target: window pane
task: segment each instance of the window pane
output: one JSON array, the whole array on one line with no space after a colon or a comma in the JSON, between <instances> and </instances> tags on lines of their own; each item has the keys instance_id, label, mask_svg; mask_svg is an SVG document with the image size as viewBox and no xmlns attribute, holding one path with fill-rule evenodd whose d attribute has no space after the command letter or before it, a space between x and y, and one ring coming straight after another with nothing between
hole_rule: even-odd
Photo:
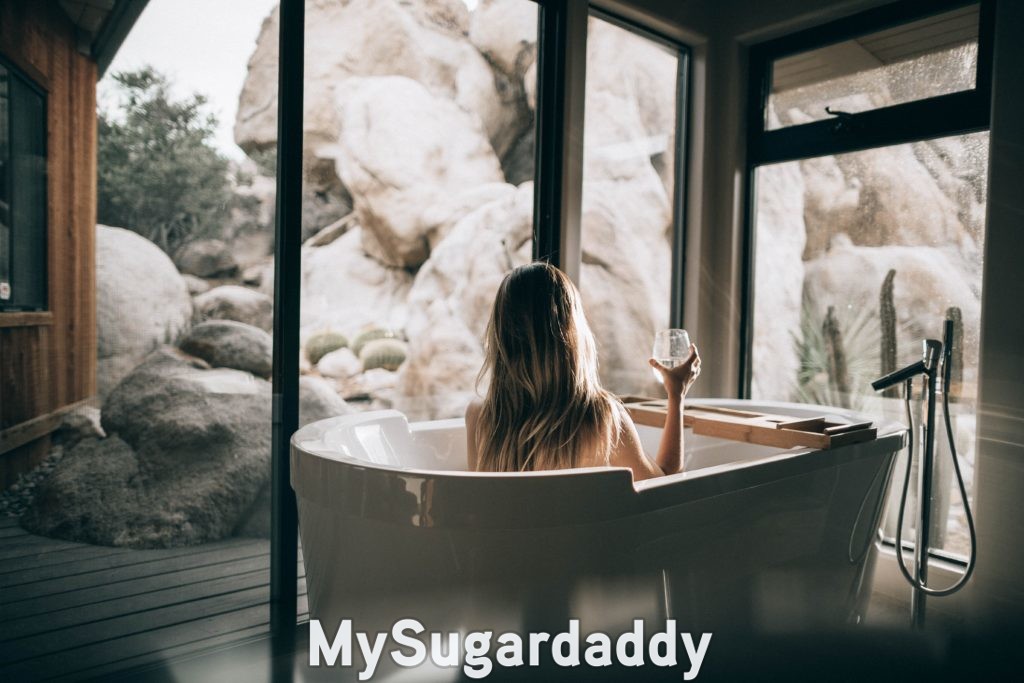
<instances>
[{"instance_id":1,"label":"window pane","mask_svg":"<svg viewBox=\"0 0 1024 683\"><path fill-rule=\"evenodd\" d=\"M10 151L9 128L10 124L9 107L9 71L0 64L0 306L9 301L10 297L10 199L9 192L10 170Z\"/></svg>"},{"instance_id":2,"label":"window pane","mask_svg":"<svg viewBox=\"0 0 1024 683\"><path fill-rule=\"evenodd\" d=\"M11 265L12 295L8 303L23 309L42 309L46 307L46 124L45 103L41 95L17 78L10 80L11 156L12 193L10 207L12 232L11 249Z\"/></svg>"},{"instance_id":3,"label":"window pane","mask_svg":"<svg viewBox=\"0 0 1024 683\"><path fill-rule=\"evenodd\" d=\"M887 370L882 364L883 349L895 344L897 368L921 358L921 339L941 338L943 318L954 308L962 321L962 346L954 365L952 420L969 485L973 471L988 137L985 132L768 166L757 169L756 240L752 396L852 408L904 422L902 401L877 395L868 384ZM937 532L935 546L959 552L967 550L964 521L941 431L937 440L940 519L949 527ZM893 315L882 315L886 279L891 272Z\"/></svg>"},{"instance_id":4,"label":"window pane","mask_svg":"<svg viewBox=\"0 0 1024 683\"><path fill-rule=\"evenodd\" d=\"M530 0L512 2L448 3L435 14L404 3L306 3L305 123L302 308L300 327L304 374L327 384L349 405L360 410L396 408L413 420L461 417L476 390L476 379L483 360L483 337L497 288L507 271L532 259L535 73L538 5ZM261 84L276 82L274 54L256 51L241 99L236 138L253 158L273 144L277 124L268 116Z\"/></svg>"},{"instance_id":5,"label":"window pane","mask_svg":"<svg viewBox=\"0 0 1024 683\"><path fill-rule=\"evenodd\" d=\"M766 121L768 130L830 118L825 108L854 113L975 88L978 42L979 5L972 5L853 39L776 60L773 65L769 109L775 113Z\"/></svg>"},{"instance_id":6,"label":"window pane","mask_svg":"<svg viewBox=\"0 0 1024 683\"><path fill-rule=\"evenodd\" d=\"M619 394L663 395L647 363L656 330L669 326L673 222L673 192L678 183L675 168L679 51L596 17L590 17L588 28L583 162L582 261L580 283L586 313L599 345L601 378L608 389Z\"/></svg>"}]
</instances>

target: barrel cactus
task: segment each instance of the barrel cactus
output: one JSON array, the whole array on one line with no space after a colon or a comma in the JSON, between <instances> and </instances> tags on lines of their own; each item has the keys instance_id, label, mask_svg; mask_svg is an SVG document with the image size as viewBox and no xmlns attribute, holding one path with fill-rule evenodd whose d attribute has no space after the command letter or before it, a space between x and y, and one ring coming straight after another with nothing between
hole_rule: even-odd
<instances>
[{"instance_id":1,"label":"barrel cactus","mask_svg":"<svg viewBox=\"0 0 1024 683\"><path fill-rule=\"evenodd\" d=\"M348 346L348 339L340 333L328 331L315 334L307 340L305 348L307 357L313 365L317 364L321 358L331 352Z\"/></svg>"},{"instance_id":2,"label":"barrel cactus","mask_svg":"<svg viewBox=\"0 0 1024 683\"><path fill-rule=\"evenodd\" d=\"M368 342L381 339L397 339L399 335L392 330L380 327L369 327L361 332L353 339L351 347L353 352L356 356L361 358L363 349Z\"/></svg>"},{"instance_id":3,"label":"barrel cactus","mask_svg":"<svg viewBox=\"0 0 1024 683\"><path fill-rule=\"evenodd\" d=\"M395 372L405 360L407 355L407 343L395 338L381 338L368 341L363 347L359 357L362 362L364 371L380 368Z\"/></svg>"}]
</instances>

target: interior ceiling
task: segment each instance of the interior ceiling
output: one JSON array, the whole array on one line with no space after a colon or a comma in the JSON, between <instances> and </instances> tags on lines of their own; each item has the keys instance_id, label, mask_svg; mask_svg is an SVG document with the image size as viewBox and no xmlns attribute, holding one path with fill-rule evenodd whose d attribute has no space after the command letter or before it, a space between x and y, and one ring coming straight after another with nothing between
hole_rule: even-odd
<instances>
[{"instance_id":1,"label":"interior ceiling","mask_svg":"<svg viewBox=\"0 0 1024 683\"><path fill-rule=\"evenodd\" d=\"M778 92L909 59L921 55L946 49L977 40L979 23L979 5L973 5L922 19L914 22L777 60L773 65L772 90Z\"/></svg>"}]
</instances>

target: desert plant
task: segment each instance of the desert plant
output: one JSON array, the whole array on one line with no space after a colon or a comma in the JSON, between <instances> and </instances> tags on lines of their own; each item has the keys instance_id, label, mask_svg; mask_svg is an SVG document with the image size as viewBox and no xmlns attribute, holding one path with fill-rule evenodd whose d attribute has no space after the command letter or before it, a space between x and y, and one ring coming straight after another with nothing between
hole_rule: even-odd
<instances>
[{"instance_id":1,"label":"desert plant","mask_svg":"<svg viewBox=\"0 0 1024 683\"><path fill-rule=\"evenodd\" d=\"M364 347L368 342L380 339L396 339L400 337L395 331L381 327L373 326L365 329L355 336L351 343L351 347L356 356L361 357L361 353Z\"/></svg>"},{"instance_id":2,"label":"desert plant","mask_svg":"<svg viewBox=\"0 0 1024 683\"><path fill-rule=\"evenodd\" d=\"M862 409L866 398L872 394L869 383L877 376L878 351L881 335L875 308L867 306L827 307L832 310L823 319L818 312L823 308L810 296L805 296L802 312L800 335L793 338L800 364L796 383L793 389L794 397L797 401Z\"/></svg>"},{"instance_id":3,"label":"desert plant","mask_svg":"<svg viewBox=\"0 0 1024 683\"><path fill-rule=\"evenodd\" d=\"M336 332L328 331L315 334L308 339L305 346L306 355L311 364L316 365L326 355L331 352L348 346L348 339L343 335Z\"/></svg>"},{"instance_id":4,"label":"desert plant","mask_svg":"<svg viewBox=\"0 0 1024 683\"><path fill-rule=\"evenodd\" d=\"M380 368L395 372L405 360L407 355L407 343L395 338L381 338L369 341L363 347L359 357L362 362L364 371Z\"/></svg>"},{"instance_id":5,"label":"desert plant","mask_svg":"<svg viewBox=\"0 0 1024 683\"><path fill-rule=\"evenodd\" d=\"M896 273L896 269L890 269L884 279L880 293L879 308L879 314L881 330L880 365L880 375L886 375L896 370L897 355L896 316L894 300L894 280ZM884 390L883 395L887 397L899 397L899 388L894 386Z\"/></svg>"}]
</instances>

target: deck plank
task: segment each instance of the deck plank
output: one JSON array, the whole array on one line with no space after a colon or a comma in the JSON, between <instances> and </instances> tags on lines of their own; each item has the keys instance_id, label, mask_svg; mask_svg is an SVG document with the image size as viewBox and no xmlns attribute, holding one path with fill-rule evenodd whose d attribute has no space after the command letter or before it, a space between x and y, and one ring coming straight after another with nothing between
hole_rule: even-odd
<instances>
[{"instance_id":1,"label":"deck plank","mask_svg":"<svg viewBox=\"0 0 1024 683\"><path fill-rule=\"evenodd\" d=\"M0 642L17 640L32 635L47 633L73 627L79 627L113 618L178 604L186 603L238 590L269 585L270 578L269 569L263 561L263 566L246 572L223 573L216 578L187 584L170 586L162 589L72 608L49 612L42 619L35 615L1 621ZM300 580L298 590L305 591L305 582Z\"/></svg>"},{"instance_id":2,"label":"deck plank","mask_svg":"<svg viewBox=\"0 0 1024 683\"><path fill-rule=\"evenodd\" d=\"M155 655L155 659L166 660L165 651L188 644L200 652L210 639L224 633L236 632L266 625L269 618L269 606L265 603L242 606L247 598L235 597L238 608L218 613L202 612L203 617L130 634L119 638L85 644L55 653L49 653L0 666L0 680L20 680L31 677L37 680L63 676L75 679L83 677L75 674L116 662L123 667L126 660L147 655Z\"/></svg>"},{"instance_id":3,"label":"deck plank","mask_svg":"<svg viewBox=\"0 0 1024 683\"><path fill-rule=\"evenodd\" d=\"M0 604L0 622L38 615L49 615L59 611L128 598L142 594L214 579L225 574L240 574L269 567L269 555L265 553L221 562L204 563L170 572L107 583L102 585L83 588Z\"/></svg>"},{"instance_id":4,"label":"deck plank","mask_svg":"<svg viewBox=\"0 0 1024 683\"><path fill-rule=\"evenodd\" d=\"M130 578L170 572L198 564L198 559L216 557L228 559L269 552L251 542L242 541L210 544L167 550L132 551L137 555L123 555L87 560L49 571L47 567L41 567L34 576L32 570L26 570L17 578L25 582L18 585L17 594L26 598L55 592L105 584ZM0 588L4 588L4 582L0 580Z\"/></svg>"},{"instance_id":5,"label":"deck plank","mask_svg":"<svg viewBox=\"0 0 1024 683\"><path fill-rule=\"evenodd\" d=\"M55 541L34 536L27 535L8 539L0 539L0 571L5 571L7 561L33 554L38 555L74 548L83 547L83 544L71 542ZM8 544L7 540L13 541Z\"/></svg>"},{"instance_id":6,"label":"deck plank","mask_svg":"<svg viewBox=\"0 0 1024 683\"><path fill-rule=\"evenodd\" d=\"M269 542L265 539L237 538L196 546L169 549L139 550L93 546L34 536L19 527L15 518L0 521L0 680L39 680L58 677L62 680L80 680L208 651L211 646L225 647L242 639L266 636L269 628ZM301 553L298 562L298 620L309 619Z\"/></svg>"},{"instance_id":7,"label":"deck plank","mask_svg":"<svg viewBox=\"0 0 1024 683\"><path fill-rule=\"evenodd\" d=\"M3 561L0 565L0 587L10 587L37 580L50 574L57 576L78 573L85 561L98 561L102 559L129 554L135 551L125 548L98 547L85 545L54 553L38 551L32 554ZM22 580L26 575L31 581ZM39 546L40 551L47 546Z\"/></svg>"},{"instance_id":8,"label":"deck plank","mask_svg":"<svg viewBox=\"0 0 1024 683\"><path fill-rule=\"evenodd\" d=\"M10 538L30 535L29 532L18 526L8 526L6 527L0 528L0 539Z\"/></svg>"}]
</instances>

